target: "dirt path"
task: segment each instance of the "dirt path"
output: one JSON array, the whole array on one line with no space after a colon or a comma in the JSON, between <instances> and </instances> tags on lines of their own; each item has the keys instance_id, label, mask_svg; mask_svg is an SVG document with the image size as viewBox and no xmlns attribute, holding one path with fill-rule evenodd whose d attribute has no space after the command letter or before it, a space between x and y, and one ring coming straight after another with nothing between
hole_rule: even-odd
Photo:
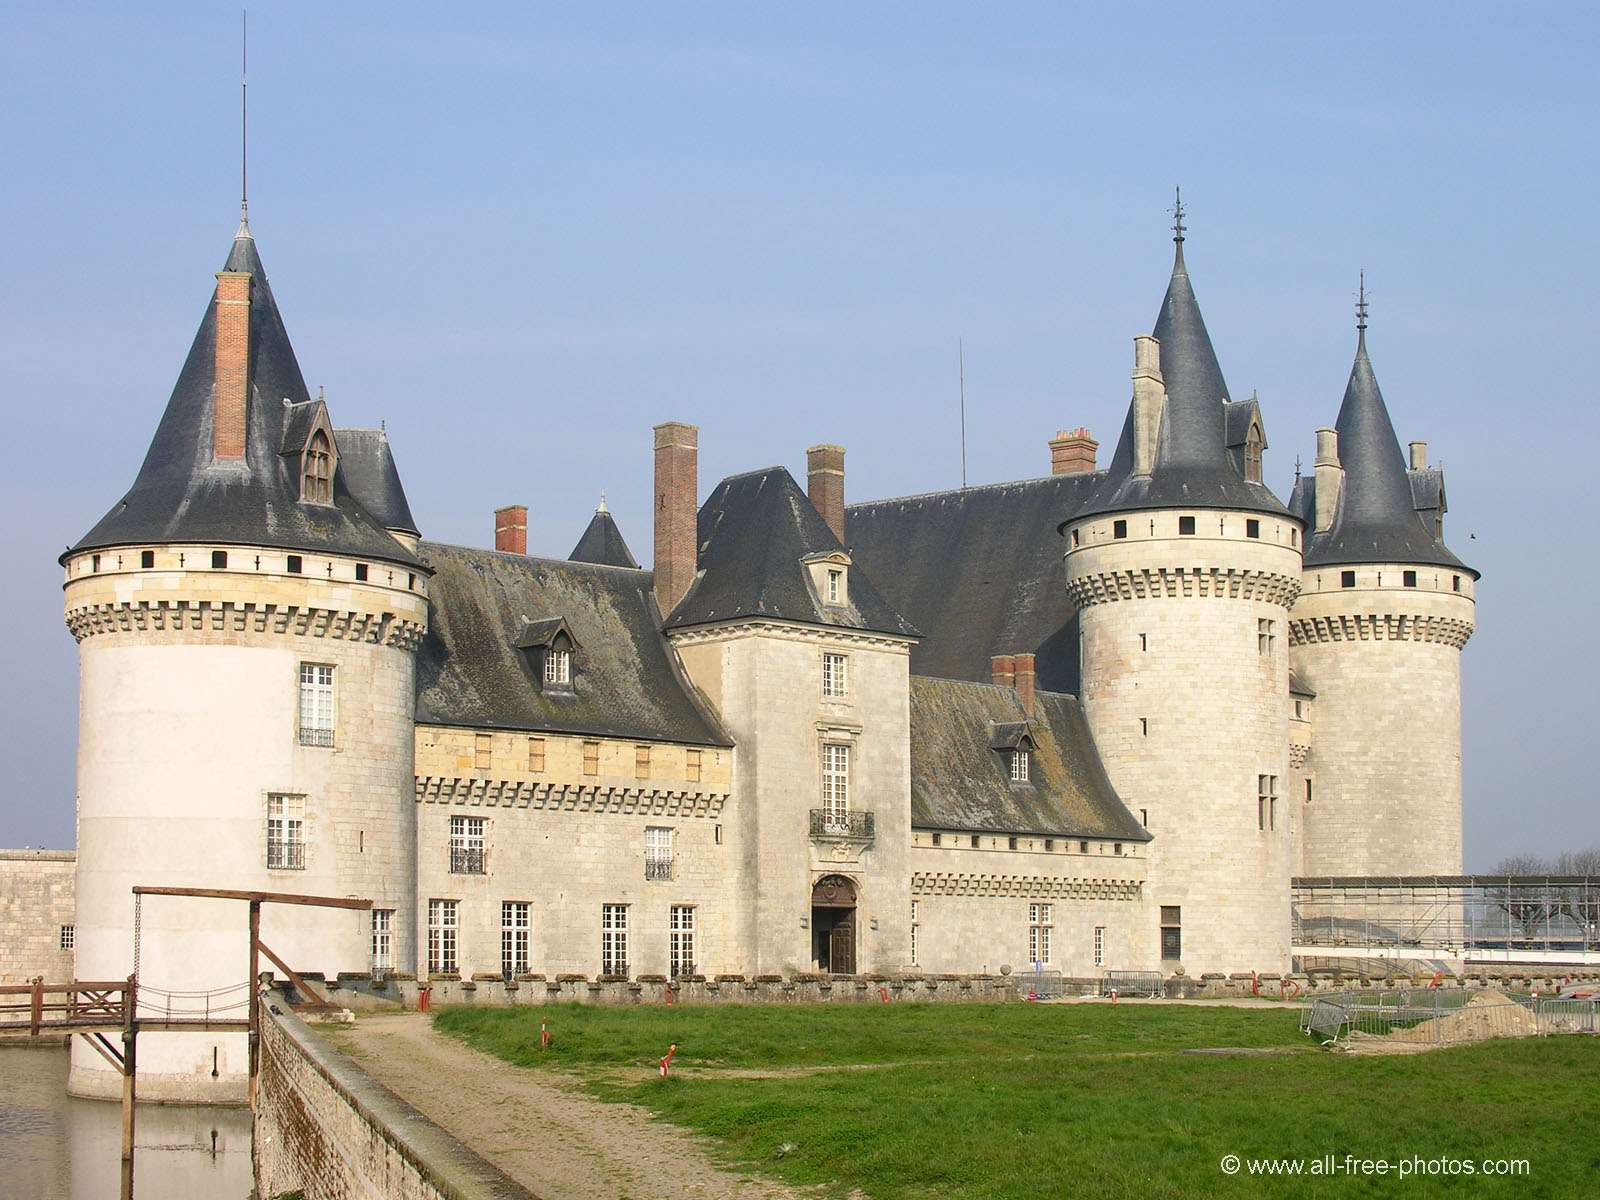
<instances>
[{"instance_id":1,"label":"dirt path","mask_svg":"<svg viewBox=\"0 0 1600 1200\"><path fill-rule=\"evenodd\" d=\"M655 1120L641 1107L600 1102L581 1093L570 1077L512 1066L434 1031L425 1015L410 1013L391 1016L363 1015L354 1026L329 1028L330 1038L366 1071L436 1123L545 1200L801 1200L807 1193L737 1174L713 1162L703 1141L686 1131Z\"/></svg>"}]
</instances>

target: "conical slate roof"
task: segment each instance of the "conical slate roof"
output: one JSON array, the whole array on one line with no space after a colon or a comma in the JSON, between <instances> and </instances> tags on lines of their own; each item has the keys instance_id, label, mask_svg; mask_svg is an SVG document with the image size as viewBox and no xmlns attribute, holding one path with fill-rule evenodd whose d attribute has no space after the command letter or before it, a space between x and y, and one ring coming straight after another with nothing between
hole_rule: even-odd
<instances>
[{"instance_id":1,"label":"conical slate roof","mask_svg":"<svg viewBox=\"0 0 1600 1200\"><path fill-rule=\"evenodd\" d=\"M602 500L591 521L568 557L568 561L637 569L639 565L626 543L616 522Z\"/></svg>"},{"instance_id":2,"label":"conical slate roof","mask_svg":"<svg viewBox=\"0 0 1600 1200\"><path fill-rule=\"evenodd\" d=\"M335 433L340 474L357 500L385 529L420 536L405 493L386 431L381 429L338 428Z\"/></svg>"},{"instance_id":3,"label":"conical slate roof","mask_svg":"<svg viewBox=\"0 0 1600 1200\"><path fill-rule=\"evenodd\" d=\"M1372 562L1415 563L1464 568L1464 564L1438 540L1417 508L1411 477L1370 360L1364 326L1359 331L1357 352L1336 424L1339 454L1344 473L1335 520L1328 531L1307 536L1304 562L1309 566ZM1309 518L1315 515L1315 481L1297 488Z\"/></svg>"},{"instance_id":4,"label":"conical slate roof","mask_svg":"<svg viewBox=\"0 0 1600 1200\"><path fill-rule=\"evenodd\" d=\"M1160 341L1160 364L1167 395L1152 474L1133 476L1132 407L1102 483L1074 516L1147 508L1208 507L1287 515L1287 510L1267 486L1246 481L1228 447L1229 392L1187 272L1181 234L1176 240L1174 267L1153 334Z\"/></svg>"},{"instance_id":5,"label":"conical slate roof","mask_svg":"<svg viewBox=\"0 0 1600 1200\"><path fill-rule=\"evenodd\" d=\"M342 465L335 473L332 505L299 502L299 455L282 453L298 425L310 419L312 404L249 228L241 224L222 270L253 275L249 332L250 356L245 459L216 463L212 453L215 305L214 292L135 481L127 493L68 553L125 545L156 543L209 543L262 545L301 551L345 554L422 566L350 492Z\"/></svg>"},{"instance_id":6,"label":"conical slate roof","mask_svg":"<svg viewBox=\"0 0 1600 1200\"><path fill-rule=\"evenodd\" d=\"M698 571L692 586L664 623L668 630L740 618L761 617L858 629L914 638L921 635L883 598L860 567L851 568L847 585L848 605L824 605L808 580L806 561L810 556L844 551L833 532L785 468L776 466L724 479L699 510L697 523Z\"/></svg>"}]
</instances>

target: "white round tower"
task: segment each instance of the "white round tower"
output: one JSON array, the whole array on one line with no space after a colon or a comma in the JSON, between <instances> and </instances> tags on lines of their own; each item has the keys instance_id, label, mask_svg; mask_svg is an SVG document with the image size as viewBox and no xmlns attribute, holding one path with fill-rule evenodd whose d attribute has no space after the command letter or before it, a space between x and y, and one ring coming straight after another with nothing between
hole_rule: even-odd
<instances>
[{"instance_id":1,"label":"white round tower","mask_svg":"<svg viewBox=\"0 0 1600 1200\"><path fill-rule=\"evenodd\" d=\"M1175 268L1154 337L1136 339L1133 404L1106 479L1065 524L1067 588L1080 622L1081 698L1107 772L1130 810L1145 813L1151 834L1149 898L1151 958L1190 973L1284 969L1289 963L1292 836L1288 798L1288 612L1300 587L1301 523L1259 482L1264 433L1255 401L1230 402L1184 266L1180 226Z\"/></svg>"},{"instance_id":2,"label":"white round tower","mask_svg":"<svg viewBox=\"0 0 1600 1200\"><path fill-rule=\"evenodd\" d=\"M249 967L248 906L234 901L157 897L144 898L136 964L134 885L258 890L372 899L394 969L412 969L415 877L413 775L414 649L426 627L428 572L399 539L416 535L402 496L360 498L373 472L342 464L324 404L308 398L248 230L242 229L137 480L123 500L65 557L65 619L81 650L78 774L77 969L80 979L113 980L139 972L142 1015L232 1005L219 1015L241 1017ZM240 1034L150 1033L139 1039L140 1098L187 1101L243 1099L248 1051ZM374 927L367 913L268 905L262 912L262 939L298 972L367 971L374 960ZM121 1082L100 1057L76 1044L69 1088L75 1095L116 1096ZM404 513L391 532L371 512L383 508Z\"/></svg>"},{"instance_id":3,"label":"white round tower","mask_svg":"<svg viewBox=\"0 0 1600 1200\"><path fill-rule=\"evenodd\" d=\"M1302 814L1302 873L1309 876L1455 874L1462 870L1460 651L1474 630L1476 574L1443 545L1444 489L1442 471L1427 466L1424 443L1412 443L1410 462L1404 460L1366 350L1364 304L1355 362L1335 429L1320 429L1314 479L1299 481L1292 504L1309 523L1302 590L1290 616L1291 662L1297 676L1315 693L1310 752L1296 803Z\"/></svg>"}]
</instances>

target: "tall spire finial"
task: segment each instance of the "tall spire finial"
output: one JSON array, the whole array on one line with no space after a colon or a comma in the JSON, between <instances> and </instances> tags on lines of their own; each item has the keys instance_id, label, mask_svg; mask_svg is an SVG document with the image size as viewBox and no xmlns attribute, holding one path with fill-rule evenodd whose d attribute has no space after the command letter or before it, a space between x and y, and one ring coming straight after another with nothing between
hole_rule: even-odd
<instances>
[{"instance_id":1,"label":"tall spire finial","mask_svg":"<svg viewBox=\"0 0 1600 1200\"><path fill-rule=\"evenodd\" d=\"M1186 228L1183 222L1184 212L1181 202L1181 188L1175 188L1175 205L1171 211L1174 219L1172 227L1174 231L1174 241L1181 244L1185 240L1183 236Z\"/></svg>"},{"instance_id":2,"label":"tall spire finial","mask_svg":"<svg viewBox=\"0 0 1600 1200\"><path fill-rule=\"evenodd\" d=\"M241 218L236 237L251 237L248 222L248 113L247 90L248 46L248 17L246 9L242 14L241 43Z\"/></svg>"},{"instance_id":3,"label":"tall spire finial","mask_svg":"<svg viewBox=\"0 0 1600 1200\"><path fill-rule=\"evenodd\" d=\"M608 513L609 511L606 500L606 494L603 489L600 494L600 499L596 511L598 513Z\"/></svg>"},{"instance_id":4,"label":"tall spire finial","mask_svg":"<svg viewBox=\"0 0 1600 1200\"><path fill-rule=\"evenodd\" d=\"M1359 278L1358 303L1356 307L1357 315L1357 331L1363 334L1367 328L1368 306L1364 284L1364 270L1361 270Z\"/></svg>"}]
</instances>

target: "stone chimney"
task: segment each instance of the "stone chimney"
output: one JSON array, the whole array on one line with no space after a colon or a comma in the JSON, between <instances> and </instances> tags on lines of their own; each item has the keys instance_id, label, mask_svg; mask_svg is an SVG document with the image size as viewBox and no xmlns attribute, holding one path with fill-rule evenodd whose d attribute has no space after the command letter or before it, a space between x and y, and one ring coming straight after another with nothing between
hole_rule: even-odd
<instances>
[{"instance_id":1,"label":"stone chimney","mask_svg":"<svg viewBox=\"0 0 1600 1200\"><path fill-rule=\"evenodd\" d=\"M1412 441L1408 443L1410 467L1412 471L1420 471L1427 468L1427 443L1423 441Z\"/></svg>"},{"instance_id":2,"label":"stone chimney","mask_svg":"<svg viewBox=\"0 0 1600 1200\"><path fill-rule=\"evenodd\" d=\"M249 332L252 276L250 272L217 272L213 399L213 456L220 460L241 460L245 457L250 357Z\"/></svg>"},{"instance_id":3,"label":"stone chimney","mask_svg":"<svg viewBox=\"0 0 1600 1200\"><path fill-rule=\"evenodd\" d=\"M1031 653L1014 655L1015 688L1026 716L1032 717L1034 711L1035 693L1035 655Z\"/></svg>"},{"instance_id":4,"label":"stone chimney","mask_svg":"<svg viewBox=\"0 0 1600 1200\"><path fill-rule=\"evenodd\" d=\"M1315 480L1315 505L1314 524L1315 532L1322 533L1330 529L1336 516L1344 474L1339 456L1337 431L1329 427L1316 430L1317 450L1314 464Z\"/></svg>"},{"instance_id":5,"label":"stone chimney","mask_svg":"<svg viewBox=\"0 0 1600 1200\"><path fill-rule=\"evenodd\" d=\"M1133 373L1133 475L1150 475L1153 469L1166 397L1160 366L1159 341L1153 335L1135 336L1135 367Z\"/></svg>"},{"instance_id":6,"label":"stone chimney","mask_svg":"<svg viewBox=\"0 0 1600 1200\"><path fill-rule=\"evenodd\" d=\"M522 505L513 505L495 509L495 550L523 555L527 554L527 507Z\"/></svg>"},{"instance_id":7,"label":"stone chimney","mask_svg":"<svg viewBox=\"0 0 1600 1200\"><path fill-rule=\"evenodd\" d=\"M836 445L824 444L808 447L807 454L808 495L814 507L828 525L842 546L845 540L844 517L844 448Z\"/></svg>"},{"instance_id":8,"label":"stone chimney","mask_svg":"<svg viewBox=\"0 0 1600 1200\"><path fill-rule=\"evenodd\" d=\"M1015 671L1016 665L1014 657L1010 655L999 655L991 657L991 676L993 684L1000 686L1015 687Z\"/></svg>"},{"instance_id":9,"label":"stone chimney","mask_svg":"<svg viewBox=\"0 0 1600 1200\"><path fill-rule=\"evenodd\" d=\"M1094 472L1096 465L1098 443L1083 426L1071 431L1058 431L1057 436L1048 443L1051 454L1051 474L1056 475Z\"/></svg>"},{"instance_id":10,"label":"stone chimney","mask_svg":"<svg viewBox=\"0 0 1600 1200\"><path fill-rule=\"evenodd\" d=\"M654 469L654 582L658 605L664 618L670 613L689 589L697 568L697 470L698 426L669 421L654 427L655 464Z\"/></svg>"}]
</instances>

